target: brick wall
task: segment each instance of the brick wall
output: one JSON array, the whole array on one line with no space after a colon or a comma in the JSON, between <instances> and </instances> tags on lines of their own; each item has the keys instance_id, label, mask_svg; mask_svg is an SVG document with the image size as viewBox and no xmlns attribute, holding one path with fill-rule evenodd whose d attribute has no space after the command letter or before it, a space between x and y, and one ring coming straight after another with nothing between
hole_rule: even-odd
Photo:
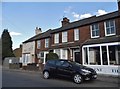
<instances>
[{"instance_id":1,"label":"brick wall","mask_svg":"<svg viewBox=\"0 0 120 89\"><path fill-rule=\"evenodd\" d=\"M79 27L78 26L79 32L79 37L80 35L79 40L79 41L73 43L75 44L79 42L81 44L82 44L88 40L91 39L91 35L90 24L85 26ZM98 22L100 31L100 37L105 37L105 29L104 22L106 21L100 21L102 22ZM67 30L68 34L68 42L73 42L74 40L74 29L69 29L71 30ZM115 19L116 31L116 35L120 35L120 28L119 30L120 26L120 17ZM59 43L62 43L62 32L59 32ZM52 41L52 44L54 44L54 34L52 34L52 39L51 37Z\"/></svg>"},{"instance_id":2,"label":"brick wall","mask_svg":"<svg viewBox=\"0 0 120 89\"><path fill-rule=\"evenodd\" d=\"M68 42L73 42L74 40L74 29L70 29L72 30L68 30Z\"/></svg>"}]
</instances>

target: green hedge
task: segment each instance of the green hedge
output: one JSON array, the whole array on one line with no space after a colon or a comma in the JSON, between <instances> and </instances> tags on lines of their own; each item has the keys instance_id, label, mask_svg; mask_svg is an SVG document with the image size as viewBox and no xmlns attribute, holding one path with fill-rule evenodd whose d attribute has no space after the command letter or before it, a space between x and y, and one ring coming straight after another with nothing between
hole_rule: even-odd
<instances>
[{"instance_id":1,"label":"green hedge","mask_svg":"<svg viewBox=\"0 0 120 89\"><path fill-rule=\"evenodd\" d=\"M51 52L47 54L46 57L46 61L49 60L59 59L58 55L55 53Z\"/></svg>"}]
</instances>

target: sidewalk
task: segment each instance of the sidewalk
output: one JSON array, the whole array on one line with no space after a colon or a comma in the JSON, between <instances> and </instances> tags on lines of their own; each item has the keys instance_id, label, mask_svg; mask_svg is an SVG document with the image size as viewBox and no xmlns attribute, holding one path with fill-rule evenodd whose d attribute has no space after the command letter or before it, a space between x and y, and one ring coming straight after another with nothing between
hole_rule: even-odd
<instances>
[{"instance_id":1,"label":"sidewalk","mask_svg":"<svg viewBox=\"0 0 120 89\"><path fill-rule=\"evenodd\" d=\"M120 84L120 77L109 75L98 74L98 76L97 80L107 82L116 83Z\"/></svg>"},{"instance_id":2,"label":"sidewalk","mask_svg":"<svg viewBox=\"0 0 120 89\"><path fill-rule=\"evenodd\" d=\"M120 84L120 77L110 75L106 75L98 74L97 80L100 81L107 82ZM17 72L29 73L27 72L32 73L34 73L41 74L42 76L42 72L40 71L32 71L19 69L13 69L3 68L6 70Z\"/></svg>"}]
</instances>

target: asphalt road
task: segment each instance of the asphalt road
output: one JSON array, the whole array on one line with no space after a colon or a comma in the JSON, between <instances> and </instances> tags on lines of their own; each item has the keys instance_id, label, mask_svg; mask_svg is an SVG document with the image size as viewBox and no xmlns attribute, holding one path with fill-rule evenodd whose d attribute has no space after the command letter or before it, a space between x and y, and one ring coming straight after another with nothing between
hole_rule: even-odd
<instances>
[{"instance_id":1,"label":"asphalt road","mask_svg":"<svg viewBox=\"0 0 120 89\"><path fill-rule=\"evenodd\" d=\"M0 89L2 88L2 66L0 64Z\"/></svg>"},{"instance_id":2,"label":"asphalt road","mask_svg":"<svg viewBox=\"0 0 120 89\"><path fill-rule=\"evenodd\" d=\"M94 81L86 81L81 84L76 84L72 82L72 81L68 79L58 78L47 79L43 79L40 73L38 72L22 72L14 71L6 69L3 69L2 74L2 87L118 87L118 85L119 84L110 82L102 81L101 81L98 79Z\"/></svg>"}]
</instances>

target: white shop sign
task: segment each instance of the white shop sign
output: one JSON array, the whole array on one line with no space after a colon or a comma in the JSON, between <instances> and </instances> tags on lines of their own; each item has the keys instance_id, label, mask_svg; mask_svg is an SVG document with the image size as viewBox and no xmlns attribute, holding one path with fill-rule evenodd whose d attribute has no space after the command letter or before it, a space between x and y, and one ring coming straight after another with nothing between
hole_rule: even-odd
<instances>
[{"instance_id":1,"label":"white shop sign","mask_svg":"<svg viewBox=\"0 0 120 89\"><path fill-rule=\"evenodd\" d=\"M120 66L108 65L84 65L90 67L94 69L95 69L98 74L104 74L113 75L117 75L117 77L120 73Z\"/></svg>"}]
</instances>

